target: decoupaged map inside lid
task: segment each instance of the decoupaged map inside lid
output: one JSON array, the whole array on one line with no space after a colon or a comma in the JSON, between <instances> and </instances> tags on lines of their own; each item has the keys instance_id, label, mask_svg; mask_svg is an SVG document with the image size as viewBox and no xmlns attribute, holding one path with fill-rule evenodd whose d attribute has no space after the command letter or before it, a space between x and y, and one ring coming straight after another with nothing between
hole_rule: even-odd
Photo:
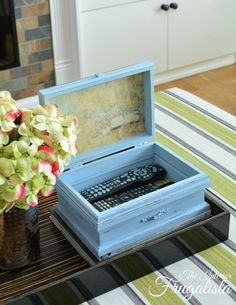
<instances>
[{"instance_id":1,"label":"decoupaged map inside lid","mask_svg":"<svg viewBox=\"0 0 236 305\"><path fill-rule=\"evenodd\" d=\"M80 131L79 136L80 152L84 152L103 145L108 144L140 134L145 132L144 96L144 73L140 73L121 78L73 92L69 92L52 98L50 102L56 103L64 113L76 115L79 121Z\"/></svg>"}]
</instances>

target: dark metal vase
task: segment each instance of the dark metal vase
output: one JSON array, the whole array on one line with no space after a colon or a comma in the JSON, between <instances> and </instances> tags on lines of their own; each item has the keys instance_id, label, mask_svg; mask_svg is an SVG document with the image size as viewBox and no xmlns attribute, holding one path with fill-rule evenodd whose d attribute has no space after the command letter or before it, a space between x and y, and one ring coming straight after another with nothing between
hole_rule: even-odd
<instances>
[{"instance_id":1,"label":"dark metal vase","mask_svg":"<svg viewBox=\"0 0 236 305\"><path fill-rule=\"evenodd\" d=\"M5 270L10 270L19 268L24 266L35 260L39 255L40 251L39 242L38 207L31 207L27 210L25 210L14 207L9 212L0 214L0 269Z\"/></svg>"}]
</instances>

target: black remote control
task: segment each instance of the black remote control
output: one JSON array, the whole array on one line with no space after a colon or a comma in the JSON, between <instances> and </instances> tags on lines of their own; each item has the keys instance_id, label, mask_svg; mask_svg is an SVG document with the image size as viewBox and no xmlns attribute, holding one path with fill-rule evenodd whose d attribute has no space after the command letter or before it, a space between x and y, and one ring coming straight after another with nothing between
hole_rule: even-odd
<instances>
[{"instance_id":1,"label":"black remote control","mask_svg":"<svg viewBox=\"0 0 236 305\"><path fill-rule=\"evenodd\" d=\"M88 200L91 203L111 194L127 188L131 186L136 186L134 185L139 184L142 182L148 181L154 178L157 179L161 179L167 174L164 168L158 165L149 165L145 166L131 170L117 177L115 177L109 180L99 184L91 187L82 192L81 191L82 196Z\"/></svg>"},{"instance_id":2,"label":"black remote control","mask_svg":"<svg viewBox=\"0 0 236 305\"><path fill-rule=\"evenodd\" d=\"M155 184L150 182L144 185L133 188L123 192L121 192L99 200L92 203L93 206L100 212L104 211L126 202L144 195L159 189L159 187Z\"/></svg>"}]
</instances>

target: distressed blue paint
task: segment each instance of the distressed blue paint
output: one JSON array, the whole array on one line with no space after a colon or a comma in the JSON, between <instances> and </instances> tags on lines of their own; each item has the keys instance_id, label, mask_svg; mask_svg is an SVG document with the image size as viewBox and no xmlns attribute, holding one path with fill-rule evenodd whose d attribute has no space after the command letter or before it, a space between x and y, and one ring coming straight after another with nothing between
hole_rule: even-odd
<instances>
[{"instance_id":1,"label":"distressed blue paint","mask_svg":"<svg viewBox=\"0 0 236 305\"><path fill-rule=\"evenodd\" d=\"M144 92L146 133L108 145L103 146L82 154L75 159L69 170L61 176L56 185L59 199L59 203L54 208L63 219L97 257L101 257L119 252L132 246L160 235L169 230L196 216L209 210L209 206L204 200L204 189L210 185L208 176L157 142L145 143L149 138L154 136L155 130L153 92L153 66L149 63L144 63L78 81L40 91L40 102L45 103L55 96L83 89L119 78L129 76L137 73L144 72ZM84 189L121 174L133 168L156 163L162 165L167 171L168 177L176 183L103 212L99 212L79 193ZM164 214L159 218L154 218L159 212ZM82 164L86 161L94 161L87 164ZM143 221L146 219L153 219L150 221ZM117 154L109 155L115 152ZM121 149L129 149L124 151Z\"/></svg>"}]
</instances>

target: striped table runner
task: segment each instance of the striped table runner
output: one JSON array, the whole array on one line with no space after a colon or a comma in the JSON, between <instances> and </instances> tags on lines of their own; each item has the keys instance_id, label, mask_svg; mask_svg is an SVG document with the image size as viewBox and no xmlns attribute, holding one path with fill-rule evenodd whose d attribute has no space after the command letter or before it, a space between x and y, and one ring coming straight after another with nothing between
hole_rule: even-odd
<instances>
[{"instance_id":1,"label":"striped table runner","mask_svg":"<svg viewBox=\"0 0 236 305\"><path fill-rule=\"evenodd\" d=\"M109 270L98 273L96 278L88 279L89 283L81 282L78 277L51 287L24 299L11 303L15 305L76 305L81 304L100 305L142 305L146 304L157 305L180 305L185 304L202 305L236 305L236 245L228 239L225 243L221 243L166 267L159 269L161 262L156 256L155 249L137 254L133 260L126 258L118 264L113 264ZM157 139L162 143L209 174L212 181L212 189L225 203L230 210L236 210L236 187L235 183L236 167L235 157L236 137L235 118L202 100L180 89L172 89L165 92L161 92L156 95L156 117ZM110 281L129 282L113 290L83 303L83 296L92 296L94 287L106 278ZM174 243L169 243L167 251L173 251L173 247L186 253L193 250L196 245L191 243L191 237L187 234L184 239L176 239ZM142 270L146 270L147 275L134 281L128 281L134 273L138 272L137 264ZM199 230L199 243L207 242ZM157 271L152 272L154 266Z\"/></svg>"},{"instance_id":2,"label":"striped table runner","mask_svg":"<svg viewBox=\"0 0 236 305\"><path fill-rule=\"evenodd\" d=\"M81 304L96 305L172 305L182 305L186 304L199 305L235 305L236 301L236 245L229 240L225 242L212 247L197 254L184 259L167 267L159 269L161 261L156 258L155 249L138 254L131 259L126 258L118 264L114 264L108 269L98 271L93 278L88 278L86 282L82 281L76 277L54 286L50 287L23 299L11 303L11 305L77 305ZM95 298L88 297L94 295L94 291L97 285L99 286L105 280L111 282L128 283ZM175 242L168 245L170 252L175 246L180 251L191 251L195 246L185 242L186 240L177 239ZM137 267L146 271L147 275L134 281L129 281L135 273L139 273ZM204 242L199 233L199 242ZM192 236L186 236L188 243ZM86 302L82 302L83 298L90 299ZM154 266L158 271L152 272Z\"/></svg>"},{"instance_id":3,"label":"striped table runner","mask_svg":"<svg viewBox=\"0 0 236 305\"><path fill-rule=\"evenodd\" d=\"M156 106L155 111L157 134L157 140L208 174L211 180L211 190L224 201L226 207L230 210L236 210L236 118L211 104L183 90L175 88L162 92L156 94Z\"/></svg>"}]
</instances>

